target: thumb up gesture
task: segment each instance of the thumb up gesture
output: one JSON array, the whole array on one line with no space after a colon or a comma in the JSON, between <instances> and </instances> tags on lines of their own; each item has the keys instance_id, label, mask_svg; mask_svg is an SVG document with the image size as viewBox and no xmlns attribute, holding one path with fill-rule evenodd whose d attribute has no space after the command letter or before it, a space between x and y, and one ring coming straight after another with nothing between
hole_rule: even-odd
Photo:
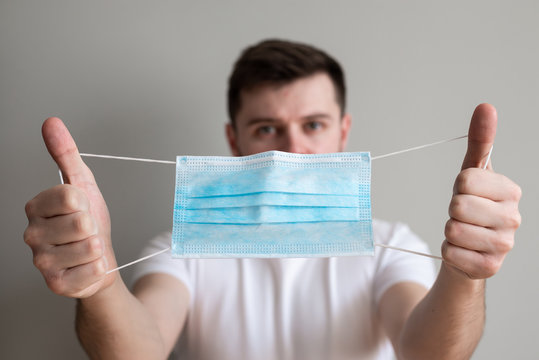
<instances>
[{"instance_id":1,"label":"thumb up gesture","mask_svg":"<svg viewBox=\"0 0 539 360\"><path fill-rule=\"evenodd\" d=\"M57 118L48 118L44 123L42 129L43 139L50 154L62 172L66 185L58 185L44 191L28 202L25 208L29 223L24 234L24 240L31 247L35 266L40 270L49 288L55 293L66 296L81 298L88 297L113 283L117 273L106 275L106 270L116 267L116 262L111 244L110 236L111 232L109 212L91 171L81 159L76 144L62 121Z\"/></svg>"},{"instance_id":2,"label":"thumb up gesture","mask_svg":"<svg viewBox=\"0 0 539 360\"><path fill-rule=\"evenodd\" d=\"M497 121L496 109L488 104L481 104L475 110L471 120L468 137L468 146L461 170L454 184L454 191L449 208L450 219L446 222L445 233L446 239L442 246L442 255L446 264L449 264L452 269L472 279L485 279L497 273L501 266L505 257L513 246L515 233L521 221L518 205L521 195L520 187L503 175L495 173L490 162L485 170L482 169L495 138Z\"/></svg>"}]
</instances>

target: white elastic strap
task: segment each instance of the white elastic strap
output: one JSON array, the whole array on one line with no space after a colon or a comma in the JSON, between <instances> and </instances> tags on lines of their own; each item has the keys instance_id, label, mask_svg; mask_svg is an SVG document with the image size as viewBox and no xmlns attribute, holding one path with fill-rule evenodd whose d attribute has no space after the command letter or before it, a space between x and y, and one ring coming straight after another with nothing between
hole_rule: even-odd
<instances>
[{"instance_id":1,"label":"white elastic strap","mask_svg":"<svg viewBox=\"0 0 539 360\"><path fill-rule=\"evenodd\" d=\"M176 165L176 161L160 160L143 158L139 158L120 156L105 155L85 153L80 153L81 156L86 157L102 158L133 161L146 162L167 164L171 164ZM450 142L457 140L462 139L467 137L467 135L456 137L431 143L410 148L381 155L371 157L371 160L375 160L384 158L396 155L437 145Z\"/></svg>"},{"instance_id":2,"label":"white elastic strap","mask_svg":"<svg viewBox=\"0 0 539 360\"><path fill-rule=\"evenodd\" d=\"M485 170L487 168L489 161L490 160L493 149L493 145L492 145L487 157L486 161L483 166L482 169Z\"/></svg>"},{"instance_id":3,"label":"white elastic strap","mask_svg":"<svg viewBox=\"0 0 539 360\"><path fill-rule=\"evenodd\" d=\"M168 251L172 248L170 247L166 248L157 252L138 259L131 262L115 268L107 271L106 274L109 274L113 272L132 265L145 260L163 253Z\"/></svg>"},{"instance_id":4,"label":"white elastic strap","mask_svg":"<svg viewBox=\"0 0 539 360\"><path fill-rule=\"evenodd\" d=\"M159 160L140 158L129 157L119 156L104 155L94 154L84 153L80 153L80 156L86 157L105 158L109 159L126 160L130 161L149 162L157 163L170 164L174 164L175 166L176 162L175 161Z\"/></svg>"},{"instance_id":5,"label":"white elastic strap","mask_svg":"<svg viewBox=\"0 0 539 360\"><path fill-rule=\"evenodd\" d=\"M441 144L450 142L461 139L465 138L469 135L464 135L457 137L453 138L439 141L427 144L414 147L402 150L389 153L382 155L376 156L371 158L371 160L375 160L397 155L408 152L426 148L429 147Z\"/></svg>"},{"instance_id":6,"label":"white elastic strap","mask_svg":"<svg viewBox=\"0 0 539 360\"><path fill-rule=\"evenodd\" d=\"M422 256L440 260L443 260L442 257L437 256L424 253L410 250L392 246L378 243L376 243L373 245L380 247L396 250Z\"/></svg>"}]
</instances>

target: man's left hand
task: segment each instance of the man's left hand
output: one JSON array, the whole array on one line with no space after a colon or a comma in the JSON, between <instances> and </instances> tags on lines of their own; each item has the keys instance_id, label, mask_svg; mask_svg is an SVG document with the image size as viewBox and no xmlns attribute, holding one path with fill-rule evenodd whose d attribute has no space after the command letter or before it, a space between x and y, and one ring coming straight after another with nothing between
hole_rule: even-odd
<instances>
[{"instance_id":1,"label":"man's left hand","mask_svg":"<svg viewBox=\"0 0 539 360\"><path fill-rule=\"evenodd\" d=\"M468 137L468 148L462 165L462 169L455 182L453 195L449 209L450 218L446 224L445 231L446 239L442 246L442 255L445 263L458 272L472 279L484 279L492 276L498 272L505 257L513 246L515 233L521 222L518 206L521 195L520 187L503 175L495 173L489 161L486 171L482 169L493 144L496 132L497 116L495 108L488 104L480 104L475 110L471 120Z\"/></svg>"}]
</instances>

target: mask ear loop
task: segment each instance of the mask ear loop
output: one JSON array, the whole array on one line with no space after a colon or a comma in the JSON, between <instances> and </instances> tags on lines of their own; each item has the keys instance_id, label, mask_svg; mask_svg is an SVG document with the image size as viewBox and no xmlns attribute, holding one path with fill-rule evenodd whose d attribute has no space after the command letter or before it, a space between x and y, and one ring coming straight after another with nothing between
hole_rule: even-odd
<instances>
[{"instance_id":1,"label":"mask ear loop","mask_svg":"<svg viewBox=\"0 0 539 360\"><path fill-rule=\"evenodd\" d=\"M393 250L402 251L400 252L405 252L417 255L431 258L444 261L442 257L429 254L410 250L379 243L374 243L374 246L376 246Z\"/></svg>"},{"instance_id":2,"label":"mask ear loop","mask_svg":"<svg viewBox=\"0 0 539 360\"><path fill-rule=\"evenodd\" d=\"M492 145L487 157L487 158L482 168L483 170L487 170L486 169L490 160L493 149L493 145Z\"/></svg>"},{"instance_id":3,"label":"mask ear loop","mask_svg":"<svg viewBox=\"0 0 539 360\"><path fill-rule=\"evenodd\" d=\"M110 274L111 273L119 270L126 267L133 265L137 263L166 252L172 249L171 248L170 246L157 252L138 259L131 262L115 268L107 271L106 274Z\"/></svg>"},{"instance_id":4,"label":"mask ear loop","mask_svg":"<svg viewBox=\"0 0 539 360\"><path fill-rule=\"evenodd\" d=\"M60 181L63 186L65 183L63 177L63 175L61 169L58 169L59 174L60 178Z\"/></svg>"}]
</instances>

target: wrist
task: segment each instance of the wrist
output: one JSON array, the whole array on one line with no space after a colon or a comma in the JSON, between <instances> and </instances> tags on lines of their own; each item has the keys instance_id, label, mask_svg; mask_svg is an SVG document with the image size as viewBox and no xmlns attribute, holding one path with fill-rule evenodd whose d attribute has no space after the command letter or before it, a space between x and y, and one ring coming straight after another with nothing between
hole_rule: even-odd
<instances>
[{"instance_id":1,"label":"wrist","mask_svg":"<svg viewBox=\"0 0 539 360\"><path fill-rule=\"evenodd\" d=\"M102 288L97 291L92 295L87 297L78 299L80 305L84 308L91 308L93 307L100 308L118 300L121 299L124 294L129 292L119 273L115 273L107 275L109 277L113 277L113 279L104 279L105 284Z\"/></svg>"},{"instance_id":2,"label":"wrist","mask_svg":"<svg viewBox=\"0 0 539 360\"><path fill-rule=\"evenodd\" d=\"M440 268L439 276L439 280L454 289L460 289L468 293L472 292L473 293L477 292L484 293L486 279L473 279L467 274L461 270L443 261Z\"/></svg>"}]
</instances>

